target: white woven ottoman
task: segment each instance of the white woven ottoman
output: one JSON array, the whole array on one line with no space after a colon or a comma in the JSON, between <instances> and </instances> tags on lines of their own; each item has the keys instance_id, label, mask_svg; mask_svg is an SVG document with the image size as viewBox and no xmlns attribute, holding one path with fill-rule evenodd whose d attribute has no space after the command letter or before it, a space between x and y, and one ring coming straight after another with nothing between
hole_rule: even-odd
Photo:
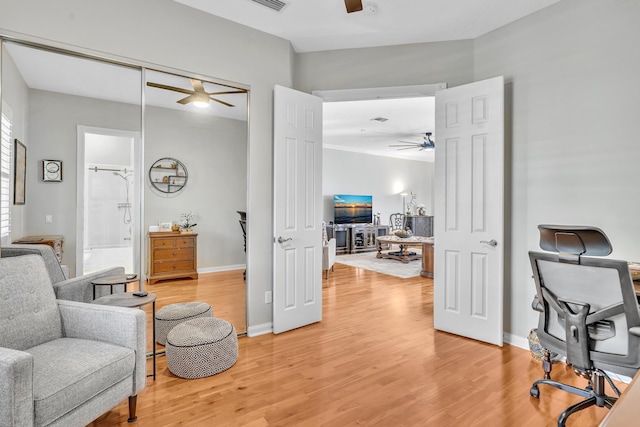
<instances>
[{"instance_id":1,"label":"white woven ottoman","mask_svg":"<svg viewBox=\"0 0 640 427\"><path fill-rule=\"evenodd\" d=\"M169 332L166 342L166 359L169 370L176 376L189 379L200 378L214 375L230 368L237 361L238 353L237 334L232 324L225 320L211 317L212 318L197 318L183 322L176 326Z\"/></svg>"},{"instance_id":2,"label":"white woven ottoman","mask_svg":"<svg viewBox=\"0 0 640 427\"><path fill-rule=\"evenodd\" d=\"M213 310L209 304L202 302L187 302L185 303L177 303L168 305L158 310L155 316L156 324L156 341L158 344L165 345L167 336L171 329L182 322L196 318L213 316Z\"/></svg>"}]
</instances>

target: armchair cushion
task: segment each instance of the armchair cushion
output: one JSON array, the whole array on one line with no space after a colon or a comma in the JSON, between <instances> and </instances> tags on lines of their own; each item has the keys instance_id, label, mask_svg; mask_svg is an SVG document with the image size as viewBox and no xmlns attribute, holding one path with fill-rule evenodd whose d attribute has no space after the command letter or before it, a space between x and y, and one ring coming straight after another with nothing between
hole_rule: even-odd
<instances>
[{"instance_id":1,"label":"armchair cushion","mask_svg":"<svg viewBox=\"0 0 640 427\"><path fill-rule=\"evenodd\" d=\"M87 399L103 392L130 377L135 365L135 350L99 341L68 338L60 338L26 350L33 358L33 395L36 425L48 425L70 411L85 403Z\"/></svg>"}]
</instances>

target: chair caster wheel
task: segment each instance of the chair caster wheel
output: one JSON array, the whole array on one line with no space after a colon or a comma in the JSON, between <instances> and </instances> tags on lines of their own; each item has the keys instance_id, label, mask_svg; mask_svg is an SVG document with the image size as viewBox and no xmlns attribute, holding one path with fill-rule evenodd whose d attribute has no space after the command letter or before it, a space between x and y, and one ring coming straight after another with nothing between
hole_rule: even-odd
<instances>
[{"instance_id":1,"label":"chair caster wheel","mask_svg":"<svg viewBox=\"0 0 640 427\"><path fill-rule=\"evenodd\" d=\"M539 390L537 386L532 386L530 390L530 395L535 398L539 398L540 394Z\"/></svg>"}]
</instances>

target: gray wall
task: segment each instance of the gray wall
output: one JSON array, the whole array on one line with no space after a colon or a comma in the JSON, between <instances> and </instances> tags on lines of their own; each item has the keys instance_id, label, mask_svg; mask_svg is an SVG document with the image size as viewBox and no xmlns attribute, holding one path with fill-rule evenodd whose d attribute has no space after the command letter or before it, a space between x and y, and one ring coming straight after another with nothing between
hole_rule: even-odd
<instances>
[{"instance_id":1,"label":"gray wall","mask_svg":"<svg viewBox=\"0 0 640 427\"><path fill-rule=\"evenodd\" d=\"M302 91L345 89L432 84L446 82L451 86L467 83L473 80L473 41L466 40L447 42L403 45L374 48L352 49L297 54L295 65L295 88Z\"/></svg>"},{"instance_id":2,"label":"gray wall","mask_svg":"<svg viewBox=\"0 0 640 427\"><path fill-rule=\"evenodd\" d=\"M161 221L181 222L181 213L192 212L198 225L193 230L198 233L198 271L214 271L233 266L242 266L245 262L242 234L237 210L246 210L247 188L247 122L157 107L146 107L145 112L145 221L144 231L150 225L156 225ZM172 157L182 162L188 170L188 179L186 187L178 193L168 194L153 190L147 179L147 172L152 163L163 157Z\"/></svg>"},{"instance_id":3,"label":"gray wall","mask_svg":"<svg viewBox=\"0 0 640 427\"><path fill-rule=\"evenodd\" d=\"M411 191L417 195L416 203L424 204L428 214L433 215L432 206L434 163L391 158L331 149L323 149L323 220L332 221L334 216L333 207L333 194L368 195L373 196L373 213L381 212L381 225L388 225L390 213L402 212L402 197L399 193L403 191ZM408 196L405 201L410 201Z\"/></svg>"},{"instance_id":4,"label":"gray wall","mask_svg":"<svg viewBox=\"0 0 640 427\"><path fill-rule=\"evenodd\" d=\"M38 90L29 90L28 133L26 140L27 147L27 186L24 230L24 234L59 234L65 236L63 261L69 266L71 274L75 276L77 217L76 219L77 171L77 125L132 131L140 131L140 106L105 101ZM63 181L59 183L42 181L41 163L42 159L54 159L63 161ZM52 215L53 223L45 224L45 215ZM12 238L18 238L23 236L12 229Z\"/></svg>"},{"instance_id":5,"label":"gray wall","mask_svg":"<svg viewBox=\"0 0 640 427\"><path fill-rule=\"evenodd\" d=\"M640 155L637 121L640 95L640 27L637 22L640 12L640 3L636 0L567 0L475 40L475 80L504 74L507 84L507 91L512 109L509 135L512 142L511 165L511 223L512 242L510 280L506 303L508 310L505 325L507 331L523 338L536 323L536 316L528 307L534 292L527 252L538 249L537 225L542 223L583 224L601 227L608 234L614 249L612 257L636 261L640 260L640 229L638 218L640 203L637 172Z\"/></svg>"}]
</instances>

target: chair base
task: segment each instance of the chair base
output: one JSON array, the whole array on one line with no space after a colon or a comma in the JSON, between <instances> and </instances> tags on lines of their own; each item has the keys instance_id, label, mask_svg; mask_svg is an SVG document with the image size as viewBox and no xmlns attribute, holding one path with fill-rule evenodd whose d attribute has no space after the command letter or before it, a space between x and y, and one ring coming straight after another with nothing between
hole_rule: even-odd
<instances>
[{"instance_id":1,"label":"chair base","mask_svg":"<svg viewBox=\"0 0 640 427\"><path fill-rule=\"evenodd\" d=\"M567 420L570 415L591 406L606 407L609 409L614 405L618 398L606 395L605 390L605 378L615 393L620 397L620 392L615 386L610 378L604 371L597 369L582 371L575 370L576 374L584 377L588 379L588 385L583 389L566 384L551 380L550 377L551 365L549 352L545 350L544 354L543 365L545 373L545 378L535 381L530 390L531 397L539 398L540 394L538 386L542 384L548 385L556 388L585 398L585 400L579 402L569 407L562 412L558 419L558 427L564 427Z\"/></svg>"}]
</instances>

